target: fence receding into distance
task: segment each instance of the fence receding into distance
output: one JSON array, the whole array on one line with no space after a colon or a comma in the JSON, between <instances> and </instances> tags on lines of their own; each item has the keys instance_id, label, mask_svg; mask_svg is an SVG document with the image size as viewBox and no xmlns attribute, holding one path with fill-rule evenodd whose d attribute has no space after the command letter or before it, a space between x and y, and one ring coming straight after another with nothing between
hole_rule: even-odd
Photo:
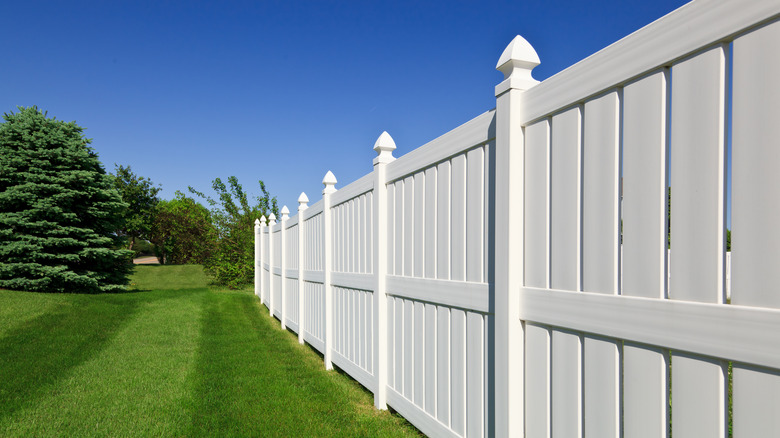
<instances>
[{"instance_id":1,"label":"fence receding into distance","mask_svg":"<svg viewBox=\"0 0 780 438\"><path fill-rule=\"evenodd\" d=\"M780 79L780 1L696 0L539 84L530 74L540 60L531 45L518 35L501 55L497 67L506 77L496 87L496 107L398 159L391 156L396 144L386 132L376 140L373 172L337 190L335 175L327 172L322 199L310 206L302 193L297 216L261 218L256 224L256 293L280 323L323 354L326 369L338 366L374 393L376 408L391 407L428 435L447 437L546 437L727 436L732 422L735 437L780 435ZM733 237L729 263L726 250L727 226Z\"/></svg>"}]
</instances>

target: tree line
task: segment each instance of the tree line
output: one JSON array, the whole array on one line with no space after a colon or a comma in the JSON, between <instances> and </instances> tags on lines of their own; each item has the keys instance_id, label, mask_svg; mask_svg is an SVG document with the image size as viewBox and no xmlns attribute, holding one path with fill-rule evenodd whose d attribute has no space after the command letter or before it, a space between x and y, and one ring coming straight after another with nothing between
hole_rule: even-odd
<instances>
[{"instance_id":1,"label":"tree line","mask_svg":"<svg viewBox=\"0 0 780 438\"><path fill-rule=\"evenodd\" d=\"M0 288L47 292L109 292L125 290L132 267L132 259L142 247L152 247L159 261L165 264L202 264L215 283L235 288L251 283L253 276L253 221L261 215L278 214L277 199L270 195L263 182L259 181L261 196L250 198L235 176L228 178L226 183L219 178L213 181L214 199L191 187L186 195L178 190L172 200L159 200L160 187L147 178L134 173L130 166L116 165L113 174L106 171L79 124L53 119L36 107L20 107L17 112L5 113L0 128Z\"/></svg>"}]
</instances>

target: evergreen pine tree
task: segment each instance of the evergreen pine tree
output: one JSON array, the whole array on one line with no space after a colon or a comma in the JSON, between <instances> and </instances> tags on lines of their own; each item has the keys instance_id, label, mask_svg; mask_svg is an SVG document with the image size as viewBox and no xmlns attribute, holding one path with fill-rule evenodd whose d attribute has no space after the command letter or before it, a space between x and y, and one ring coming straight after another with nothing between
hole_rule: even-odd
<instances>
[{"instance_id":1,"label":"evergreen pine tree","mask_svg":"<svg viewBox=\"0 0 780 438\"><path fill-rule=\"evenodd\" d=\"M0 123L0 288L47 292L104 292L122 290L128 282L128 275L132 267L130 260L131 251L116 249L123 243L114 231L122 228L126 207L90 144L91 140L83 137L83 129L74 122L65 122L50 118L36 107L20 108L18 112L3 115L4 123Z\"/></svg>"}]
</instances>

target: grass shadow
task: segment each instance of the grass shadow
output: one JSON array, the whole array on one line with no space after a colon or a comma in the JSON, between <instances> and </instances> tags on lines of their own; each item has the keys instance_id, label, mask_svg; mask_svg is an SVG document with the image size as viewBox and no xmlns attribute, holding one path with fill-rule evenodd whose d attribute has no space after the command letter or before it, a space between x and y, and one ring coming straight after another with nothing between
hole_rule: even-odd
<instances>
[{"instance_id":1,"label":"grass shadow","mask_svg":"<svg viewBox=\"0 0 780 438\"><path fill-rule=\"evenodd\" d=\"M7 417L47 394L56 383L66 377L71 369L75 368L103 350L118 331L136 312L139 300L125 299L115 295L95 295L65 302L54 311L44 314L22 324L0 338L0 420Z\"/></svg>"}]
</instances>

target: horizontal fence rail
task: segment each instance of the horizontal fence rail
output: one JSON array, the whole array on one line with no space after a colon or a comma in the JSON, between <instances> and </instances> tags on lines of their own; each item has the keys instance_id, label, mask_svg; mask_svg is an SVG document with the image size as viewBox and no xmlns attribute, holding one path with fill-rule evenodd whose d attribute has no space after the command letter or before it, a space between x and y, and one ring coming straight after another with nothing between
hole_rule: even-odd
<instances>
[{"instance_id":1,"label":"horizontal fence rail","mask_svg":"<svg viewBox=\"0 0 780 438\"><path fill-rule=\"evenodd\" d=\"M338 366L372 392L377 409L393 408L429 436L458 437L777 436L780 429L780 297L780 155L778 149L780 106L780 3L774 0L708 2L696 0L543 82L534 81L530 72L540 61L532 46L518 35L503 52L496 67L506 76L496 87L496 107L396 160L395 143L386 132L376 140L373 172L337 190L335 175L326 174L322 199L309 207L307 195L301 193L297 215L290 218L288 208L255 222L255 293L281 325L323 354L326 369Z\"/></svg>"}]
</instances>

